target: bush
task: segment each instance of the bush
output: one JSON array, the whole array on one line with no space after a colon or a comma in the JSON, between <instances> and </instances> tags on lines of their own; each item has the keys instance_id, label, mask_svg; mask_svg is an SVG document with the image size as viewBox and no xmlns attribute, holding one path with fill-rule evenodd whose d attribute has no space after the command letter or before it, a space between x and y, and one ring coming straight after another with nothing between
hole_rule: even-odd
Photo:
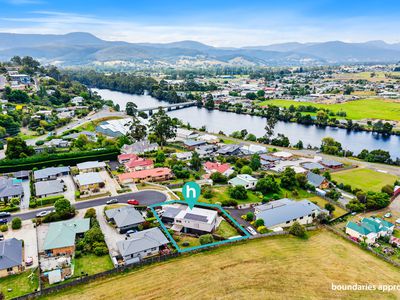
<instances>
[{"instance_id":1,"label":"bush","mask_svg":"<svg viewBox=\"0 0 400 300\"><path fill-rule=\"evenodd\" d=\"M85 213L84 218L96 218L96 210L93 208L89 208Z\"/></svg>"},{"instance_id":2,"label":"bush","mask_svg":"<svg viewBox=\"0 0 400 300\"><path fill-rule=\"evenodd\" d=\"M37 202L35 200L31 200L29 204L29 208L36 208L37 206Z\"/></svg>"},{"instance_id":3,"label":"bush","mask_svg":"<svg viewBox=\"0 0 400 300\"><path fill-rule=\"evenodd\" d=\"M81 195L80 191L75 191L75 198L80 198Z\"/></svg>"},{"instance_id":4,"label":"bush","mask_svg":"<svg viewBox=\"0 0 400 300\"><path fill-rule=\"evenodd\" d=\"M252 212L248 212L246 215L246 220L250 222L253 221L254 217L254 213Z\"/></svg>"},{"instance_id":5,"label":"bush","mask_svg":"<svg viewBox=\"0 0 400 300\"><path fill-rule=\"evenodd\" d=\"M210 234L204 234L206 235L202 235L199 237L199 241L201 245L209 244L213 243L214 239L213 241L213 236Z\"/></svg>"},{"instance_id":6,"label":"bush","mask_svg":"<svg viewBox=\"0 0 400 300\"><path fill-rule=\"evenodd\" d=\"M239 200L244 200L248 198L247 191L244 186L236 186L229 189L229 195L233 198Z\"/></svg>"},{"instance_id":7,"label":"bush","mask_svg":"<svg viewBox=\"0 0 400 300\"><path fill-rule=\"evenodd\" d=\"M264 220L262 219L257 219L254 224L255 224L255 228L256 226L257 228L261 226L264 226Z\"/></svg>"},{"instance_id":8,"label":"bush","mask_svg":"<svg viewBox=\"0 0 400 300\"><path fill-rule=\"evenodd\" d=\"M296 221L292 225L289 229L289 233L295 236L304 238L306 235L306 233L305 228Z\"/></svg>"},{"instance_id":9,"label":"bush","mask_svg":"<svg viewBox=\"0 0 400 300\"><path fill-rule=\"evenodd\" d=\"M263 234L268 233L268 229L264 226L259 226L258 228L257 226L257 231L261 234Z\"/></svg>"},{"instance_id":10,"label":"bush","mask_svg":"<svg viewBox=\"0 0 400 300\"><path fill-rule=\"evenodd\" d=\"M17 206L12 206L8 207L2 208L1 207L0 212L14 212L19 210L19 207Z\"/></svg>"},{"instance_id":11,"label":"bush","mask_svg":"<svg viewBox=\"0 0 400 300\"><path fill-rule=\"evenodd\" d=\"M187 247L191 244L187 241L186 241L182 243L182 246Z\"/></svg>"},{"instance_id":12,"label":"bush","mask_svg":"<svg viewBox=\"0 0 400 300\"><path fill-rule=\"evenodd\" d=\"M20 218L14 218L13 220L12 218L11 226L13 230L16 230L21 228L22 226L22 222Z\"/></svg>"},{"instance_id":13,"label":"bush","mask_svg":"<svg viewBox=\"0 0 400 300\"><path fill-rule=\"evenodd\" d=\"M96 256L102 256L108 254L108 248L105 246L99 246L93 249L95 250L93 251Z\"/></svg>"},{"instance_id":14,"label":"bush","mask_svg":"<svg viewBox=\"0 0 400 300\"><path fill-rule=\"evenodd\" d=\"M0 230L1 232L5 232L8 231L8 226L9 225L5 224L0 226Z\"/></svg>"},{"instance_id":15,"label":"bush","mask_svg":"<svg viewBox=\"0 0 400 300\"><path fill-rule=\"evenodd\" d=\"M229 199L231 200L223 200L221 203L222 206L229 207L236 207L238 204L239 203L235 200Z\"/></svg>"}]
</instances>

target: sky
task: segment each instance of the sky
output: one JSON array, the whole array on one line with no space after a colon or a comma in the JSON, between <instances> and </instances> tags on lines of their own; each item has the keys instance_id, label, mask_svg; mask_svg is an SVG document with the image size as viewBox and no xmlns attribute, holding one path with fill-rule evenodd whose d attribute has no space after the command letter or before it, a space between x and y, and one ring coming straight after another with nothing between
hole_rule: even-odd
<instances>
[{"instance_id":1,"label":"sky","mask_svg":"<svg viewBox=\"0 0 400 300\"><path fill-rule=\"evenodd\" d=\"M194 40L218 47L234 47L262 45L289 42L319 42L337 40L348 42L362 42L370 40L383 40L391 43L400 42L400 1L384 0L346 0L283 0L279 1L261 0L200 0L187 0L183 1L169 0L130 0L98 1L86 0L0 0L0 32L47 34L63 34L71 32L89 32L103 39L133 42L145 42L162 43L186 40Z\"/></svg>"}]
</instances>

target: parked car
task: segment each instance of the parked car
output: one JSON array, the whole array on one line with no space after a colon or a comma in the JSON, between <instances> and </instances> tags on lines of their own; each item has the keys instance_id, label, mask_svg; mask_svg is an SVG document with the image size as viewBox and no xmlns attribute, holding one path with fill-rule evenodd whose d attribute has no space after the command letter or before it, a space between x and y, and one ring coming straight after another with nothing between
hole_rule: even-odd
<instances>
[{"instance_id":1,"label":"parked car","mask_svg":"<svg viewBox=\"0 0 400 300\"><path fill-rule=\"evenodd\" d=\"M3 225L8 223L8 220L3 218L4 219L0 219L0 224L2 224Z\"/></svg>"},{"instance_id":2,"label":"parked car","mask_svg":"<svg viewBox=\"0 0 400 300\"><path fill-rule=\"evenodd\" d=\"M4 239L4 235L0 233L0 241L3 241Z\"/></svg>"},{"instance_id":3,"label":"parked car","mask_svg":"<svg viewBox=\"0 0 400 300\"><path fill-rule=\"evenodd\" d=\"M389 212L385 214L384 217L384 218L388 218L392 217L392 214Z\"/></svg>"},{"instance_id":4,"label":"parked car","mask_svg":"<svg viewBox=\"0 0 400 300\"><path fill-rule=\"evenodd\" d=\"M106 204L114 204L119 202L119 200L115 198L113 199L111 199L106 202Z\"/></svg>"},{"instance_id":5,"label":"parked car","mask_svg":"<svg viewBox=\"0 0 400 300\"><path fill-rule=\"evenodd\" d=\"M0 218L9 217L11 216L11 213L7 212L0 212Z\"/></svg>"},{"instance_id":6,"label":"parked car","mask_svg":"<svg viewBox=\"0 0 400 300\"><path fill-rule=\"evenodd\" d=\"M248 226L246 229L251 233L249 234L256 235L257 235L257 233L252 227Z\"/></svg>"},{"instance_id":7,"label":"parked car","mask_svg":"<svg viewBox=\"0 0 400 300\"><path fill-rule=\"evenodd\" d=\"M136 232L136 230L129 230L126 232L126 236L130 236L128 235L132 234Z\"/></svg>"},{"instance_id":8,"label":"parked car","mask_svg":"<svg viewBox=\"0 0 400 300\"><path fill-rule=\"evenodd\" d=\"M33 264L33 258L31 257L27 257L27 259L25 261L25 266L32 266Z\"/></svg>"},{"instance_id":9,"label":"parked car","mask_svg":"<svg viewBox=\"0 0 400 300\"><path fill-rule=\"evenodd\" d=\"M42 211L36 214L36 217L44 217L50 214L52 212L48 210L49 211Z\"/></svg>"},{"instance_id":10,"label":"parked car","mask_svg":"<svg viewBox=\"0 0 400 300\"><path fill-rule=\"evenodd\" d=\"M127 201L128 204L133 205L139 205L139 201L135 199L131 199Z\"/></svg>"}]
</instances>

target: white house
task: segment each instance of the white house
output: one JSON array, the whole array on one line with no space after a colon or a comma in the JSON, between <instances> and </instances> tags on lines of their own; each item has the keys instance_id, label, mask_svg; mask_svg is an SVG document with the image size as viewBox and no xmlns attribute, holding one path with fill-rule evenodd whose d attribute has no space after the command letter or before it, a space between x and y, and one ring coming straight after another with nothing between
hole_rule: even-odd
<instances>
[{"instance_id":1,"label":"white house","mask_svg":"<svg viewBox=\"0 0 400 300\"><path fill-rule=\"evenodd\" d=\"M216 136L208 134L200 135L198 139L206 142L211 144L215 144L219 142L221 140Z\"/></svg>"},{"instance_id":2,"label":"white house","mask_svg":"<svg viewBox=\"0 0 400 300\"><path fill-rule=\"evenodd\" d=\"M255 188L256 185L258 180L250 175L246 174L240 174L236 176L236 177L229 180L228 183L233 186L243 186L247 189L251 189Z\"/></svg>"},{"instance_id":3,"label":"white house","mask_svg":"<svg viewBox=\"0 0 400 300\"><path fill-rule=\"evenodd\" d=\"M190 130L182 128L177 128L176 133L176 138L179 139L185 140L190 139L196 139L199 135L198 133L192 130Z\"/></svg>"}]
</instances>

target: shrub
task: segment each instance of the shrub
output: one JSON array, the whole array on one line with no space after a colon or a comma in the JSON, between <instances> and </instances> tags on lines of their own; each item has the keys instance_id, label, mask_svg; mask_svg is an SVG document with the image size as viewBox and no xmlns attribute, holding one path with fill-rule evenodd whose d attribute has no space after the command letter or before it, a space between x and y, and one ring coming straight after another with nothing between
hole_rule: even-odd
<instances>
[{"instance_id":1,"label":"shrub","mask_svg":"<svg viewBox=\"0 0 400 300\"><path fill-rule=\"evenodd\" d=\"M258 228L257 226L257 231L261 234L263 234L268 233L268 229L264 226L259 226Z\"/></svg>"},{"instance_id":2,"label":"shrub","mask_svg":"<svg viewBox=\"0 0 400 300\"><path fill-rule=\"evenodd\" d=\"M249 221L253 221L254 217L254 213L252 212L248 212L246 215L246 220Z\"/></svg>"},{"instance_id":3,"label":"shrub","mask_svg":"<svg viewBox=\"0 0 400 300\"><path fill-rule=\"evenodd\" d=\"M187 247L191 244L187 241L186 241L182 243L182 246Z\"/></svg>"},{"instance_id":4,"label":"shrub","mask_svg":"<svg viewBox=\"0 0 400 300\"><path fill-rule=\"evenodd\" d=\"M93 251L96 256L102 256L108 254L108 248L105 246L99 246L93 249L95 250Z\"/></svg>"},{"instance_id":5,"label":"shrub","mask_svg":"<svg viewBox=\"0 0 400 300\"><path fill-rule=\"evenodd\" d=\"M33 200L31 202L30 200L29 207L32 208L36 208L37 206L37 202Z\"/></svg>"},{"instance_id":6,"label":"shrub","mask_svg":"<svg viewBox=\"0 0 400 300\"><path fill-rule=\"evenodd\" d=\"M264 220L262 219L256 219L254 225L255 223L255 227L257 227L257 228L261 226L264 226Z\"/></svg>"},{"instance_id":7,"label":"shrub","mask_svg":"<svg viewBox=\"0 0 400 300\"><path fill-rule=\"evenodd\" d=\"M229 206L227 207L231 206L236 207L238 204L239 203L235 200L229 199L231 200L223 200L221 203L222 206Z\"/></svg>"},{"instance_id":8,"label":"shrub","mask_svg":"<svg viewBox=\"0 0 400 300\"><path fill-rule=\"evenodd\" d=\"M289 229L289 233L293 235L298 237L302 237L302 238L306 236L306 233L305 228L296 221L292 225Z\"/></svg>"},{"instance_id":9,"label":"shrub","mask_svg":"<svg viewBox=\"0 0 400 300\"><path fill-rule=\"evenodd\" d=\"M75 191L75 198L80 198L81 193L79 192L81 191Z\"/></svg>"},{"instance_id":10,"label":"shrub","mask_svg":"<svg viewBox=\"0 0 400 300\"><path fill-rule=\"evenodd\" d=\"M93 208L89 208L85 213L84 218L96 218L96 210Z\"/></svg>"},{"instance_id":11,"label":"shrub","mask_svg":"<svg viewBox=\"0 0 400 300\"><path fill-rule=\"evenodd\" d=\"M9 225L5 224L0 226L0 230L1 232L5 232L8 231L8 226Z\"/></svg>"},{"instance_id":12,"label":"shrub","mask_svg":"<svg viewBox=\"0 0 400 300\"><path fill-rule=\"evenodd\" d=\"M202 235L199 237L199 241L201 245L203 245L213 243L214 239L213 241L213 236L210 234L204 234L206 235Z\"/></svg>"},{"instance_id":13,"label":"shrub","mask_svg":"<svg viewBox=\"0 0 400 300\"><path fill-rule=\"evenodd\" d=\"M22 226L22 222L20 218L15 218L11 220L13 221L12 222L11 226L13 230L16 230L21 228Z\"/></svg>"},{"instance_id":14,"label":"shrub","mask_svg":"<svg viewBox=\"0 0 400 300\"><path fill-rule=\"evenodd\" d=\"M244 186L236 186L229 189L229 195L233 198L239 200L244 200L248 198L247 191Z\"/></svg>"}]
</instances>

